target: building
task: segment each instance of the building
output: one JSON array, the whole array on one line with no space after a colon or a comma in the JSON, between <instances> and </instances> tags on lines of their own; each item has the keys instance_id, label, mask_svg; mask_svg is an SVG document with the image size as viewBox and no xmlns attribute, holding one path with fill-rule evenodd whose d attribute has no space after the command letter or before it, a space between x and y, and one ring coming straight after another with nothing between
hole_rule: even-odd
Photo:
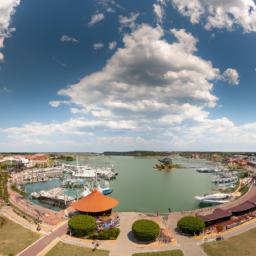
<instances>
[{"instance_id":1,"label":"building","mask_svg":"<svg viewBox=\"0 0 256 256\"><path fill-rule=\"evenodd\" d=\"M48 155L44 154L34 154L30 155L27 155L26 157L29 161L30 162L30 166L41 165L47 165L49 160L49 159Z\"/></svg>"},{"instance_id":2,"label":"building","mask_svg":"<svg viewBox=\"0 0 256 256\"><path fill-rule=\"evenodd\" d=\"M84 197L77 201L72 204L71 207L75 209L77 211L81 213L90 215L95 216L110 215L112 211L112 209L116 207L119 203L117 200L105 195L101 193L96 189L94 189L88 196Z\"/></svg>"},{"instance_id":3,"label":"building","mask_svg":"<svg viewBox=\"0 0 256 256\"><path fill-rule=\"evenodd\" d=\"M198 217L204 221L206 226L217 224L221 222L229 220L231 218L232 214L230 211L219 208L216 208L211 214L203 215L197 215L197 217Z\"/></svg>"}]
</instances>

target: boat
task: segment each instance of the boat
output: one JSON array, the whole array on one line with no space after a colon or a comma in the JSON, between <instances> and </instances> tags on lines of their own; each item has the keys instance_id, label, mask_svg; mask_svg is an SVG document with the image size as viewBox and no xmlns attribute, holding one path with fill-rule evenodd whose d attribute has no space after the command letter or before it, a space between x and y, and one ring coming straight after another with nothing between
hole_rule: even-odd
<instances>
[{"instance_id":1,"label":"boat","mask_svg":"<svg viewBox=\"0 0 256 256\"><path fill-rule=\"evenodd\" d=\"M220 204L229 202L232 198L232 196L231 194L221 193L216 193L214 194L208 194L201 196L195 196L194 198L202 203L215 204Z\"/></svg>"},{"instance_id":2,"label":"boat","mask_svg":"<svg viewBox=\"0 0 256 256\"><path fill-rule=\"evenodd\" d=\"M96 186L97 190L103 194L106 195L110 194L114 191L113 190L109 185L109 183L105 181L106 182L102 185L98 183Z\"/></svg>"},{"instance_id":3,"label":"boat","mask_svg":"<svg viewBox=\"0 0 256 256\"><path fill-rule=\"evenodd\" d=\"M87 186L85 186L83 191L80 193L80 197L84 197L88 196L91 192L90 188Z\"/></svg>"},{"instance_id":4,"label":"boat","mask_svg":"<svg viewBox=\"0 0 256 256\"><path fill-rule=\"evenodd\" d=\"M215 178L211 181L214 183L218 185L223 184L227 185L232 184L234 184L238 182L238 177L236 176L232 176L230 177L219 178Z\"/></svg>"},{"instance_id":5,"label":"boat","mask_svg":"<svg viewBox=\"0 0 256 256\"><path fill-rule=\"evenodd\" d=\"M113 191L113 189L109 187L103 188L99 186L97 186L97 188L102 194L107 195L112 193Z\"/></svg>"},{"instance_id":6,"label":"boat","mask_svg":"<svg viewBox=\"0 0 256 256\"><path fill-rule=\"evenodd\" d=\"M210 167L201 167L203 168L199 168L198 167L197 172L202 173L211 173L215 172L215 169Z\"/></svg>"},{"instance_id":7,"label":"boat","mask_svg":"<svg viewBox=\"0 0 256 256\"><path fill-rule=\"evenodd\" d=\"M83 179L65 179L67 180L63 180L61 187L66 188L82 188L84 185L85 180Z\"/></svg>"},{"instance_id":8,"label":"boat","mask_svg":"<svg viewBox=\"0 0 256 256\"><path fill-rule=\"evenodd\" d=\"M87 178L91 179L95 178L96 175L101 178L113 179L116 178L117 174L112 168L108 167L100 168L96 168L88 166L70 166L69 164L69 170L73 178Z\"/></svg>"},{"instance_id":9,"label":"boat","mask_svg":"<svg viewBox=\"0 0 256 256\"><path fill-rule=\"evenodd\" d=\"M82 178L86 178L90 179L91 177L91 179L95 178L96 175L94 170L83 170L83 169L76 172L73 172L72 175L73 178L77 178L81 179Z\"/></svg>"}]
</instances>

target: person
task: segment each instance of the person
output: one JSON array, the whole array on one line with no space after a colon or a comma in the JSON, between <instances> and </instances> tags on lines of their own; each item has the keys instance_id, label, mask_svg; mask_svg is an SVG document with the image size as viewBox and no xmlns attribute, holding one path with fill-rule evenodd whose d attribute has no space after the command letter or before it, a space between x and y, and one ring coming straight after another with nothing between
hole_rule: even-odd
<instances>
[{"instance_id":1,"label":"person","mask_svg":"<svg viewBox=\"0 0 256 256\"><path fill-rule=\"evenodd\" d=\"M171 212L171 208L168 208L168 212L170 213Z\"/></svg>"}]
</instances>

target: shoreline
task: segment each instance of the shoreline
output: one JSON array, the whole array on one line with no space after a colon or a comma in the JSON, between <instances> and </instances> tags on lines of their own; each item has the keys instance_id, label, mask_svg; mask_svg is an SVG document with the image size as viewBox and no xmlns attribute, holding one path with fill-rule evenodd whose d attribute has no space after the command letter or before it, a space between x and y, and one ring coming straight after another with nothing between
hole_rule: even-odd
<instances>
[{"instance_id":1,"label":"shoreline","mask_svg":"<svg viewBox=\"0 0 256 256\"><path fill-rule=\"evenodd\" d=\"M8 185L8 191L10 196L9 200L12 205L17 208L23 213L35 219L40 219L45 224L53 226L57 225L66 219L67 219L66 215L74 210L70 207L59 211L55 211L41 206L33 203L28 199L23 197L13 190ZM171 214L180 215L195 215L199 213L212 211L217 208L222 208L224 209L229 207L238 205L248 200L256 195L256 187L253 184L247 192L247 193L233 201L224 204L220 204L207 207L203 208L191 209L193 210L173 211L164 213L158 212L152 212L134 211L136 210L130 211L114 211L120 213L132 213L141 214L149 216L157 216L157 214L160 216L167 216Z\"/></svg>"}]
</instances>

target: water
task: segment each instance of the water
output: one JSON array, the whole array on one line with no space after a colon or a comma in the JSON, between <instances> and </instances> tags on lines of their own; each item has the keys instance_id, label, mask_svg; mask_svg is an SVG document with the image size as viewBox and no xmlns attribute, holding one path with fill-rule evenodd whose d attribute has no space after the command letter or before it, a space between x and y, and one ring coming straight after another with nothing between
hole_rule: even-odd
<instances>
[{"instance_id":1,"label":"water","mask_svg":"<svg viewBox=\"0 0 256 256\"><path fill-rule=\"evenodd\" d=\"M213 175L209 174L201 174L196 171L196 168L209 165L209 162L202 160L185 159L180 157L173 158L173 162L181 164L183 168L178 169L167 172L163 171L158 171L152 168L157 162L157 158L153 157L139 158L141 157L117 156L97 156L89 159L80 157L79 164L89 164L97 166L110 166L113 164L115 169L119 174L115 180L110 181L110 185L114 190L111 196L119 200L119 204L116 210L121 211L135 211L152 212L167 213L169 207L172 211L191 210L199 207L198 201L194 200L194 196L213 192L214 186L211 181ZM59 180L52 180L44 183L30 184L26 185L26 191L29 193L33 191L47 190L60 185ZM75 196L79 194L79 190L73 191L67 188L64 193ZM34 202L40 204L38 201L34 200Z\"/></svg>"}]
</instances>

